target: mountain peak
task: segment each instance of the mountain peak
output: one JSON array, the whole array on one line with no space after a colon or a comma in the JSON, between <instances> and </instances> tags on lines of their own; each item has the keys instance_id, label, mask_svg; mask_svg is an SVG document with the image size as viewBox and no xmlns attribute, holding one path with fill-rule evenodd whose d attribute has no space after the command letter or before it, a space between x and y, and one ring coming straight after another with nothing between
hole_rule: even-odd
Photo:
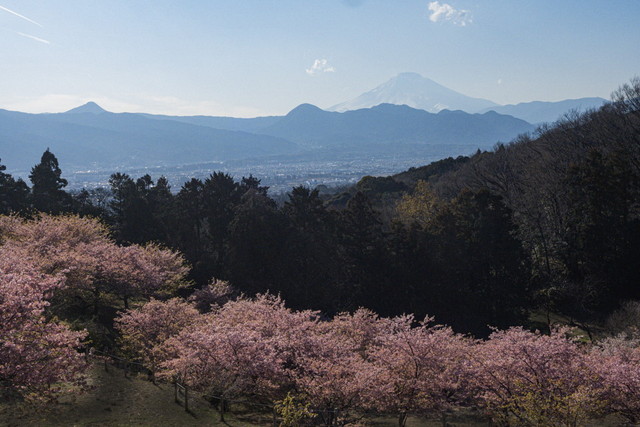
<instances>
[{"instance_id":1,"label":"mountain peak","mask_svg":"<svg viewBox=\"0 0 640 427\"><path fill-rule=\"evenodd\" d=\"M90 101L85 104L65 112L67 114L85 113L98 114L108 112L94 102Z\"/></svg>"},{"instance_id":2,"label":"mountain peak","mask_svg":"<svg viewBox=\"0 0 640 427\"><path fill-rule=\"evenodd\" d=\"M402 72L404 73L400 73L395 77L392 79L401 80L418 80L427 79L418 73L412 72Z\"/></svg>"},{"instance_id":3,"label":"mountain peak","mask_svg":"<svg viewBox=\"0 0 640 427\"><path fill-rule=\"evenodd\" d=\"M305 103L303 103L291 110L287 115L288 116L301 115L319 112L323 112L323 110L316 106L311 104Z\"/></svg>"},{"instance_id":4,"label":"mountain peak","mask_svg":"<svg viewBox=\"0 0 640 427\"><path fill-rule=\"evenodd\" d=\"M445 87L438 83L415 72L406 72L399 74L373 89L349 101L331 107L327 111L343 111L369 108L382 103L401 105L406 105L413 108L425 110L432 113L436 113L444 109L462 110L470 113L474 113L486 108L498 105L488 100L469 97Z\"/></svg>"}]
</instances>

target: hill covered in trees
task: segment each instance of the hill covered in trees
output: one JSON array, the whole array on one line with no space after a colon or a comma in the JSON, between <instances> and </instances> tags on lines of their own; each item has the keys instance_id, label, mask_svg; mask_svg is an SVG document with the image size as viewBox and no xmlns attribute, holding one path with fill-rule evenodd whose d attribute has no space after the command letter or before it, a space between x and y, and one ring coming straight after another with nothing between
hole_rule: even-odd
<instances>
[{"instance_id":1,"label":"hill covered in trees","mask_svg":"<svg viewBox=\"0 0 640 427\"><path fill-rule=\"evenodd\" d=\"M542 126L534 135L523 135L509 144L500 144L494 150L456 159L447 159L391 177L393 181L413 188L413 194L408 196L382 190L372 197L400 200L398 212L419 223L429 222L432 217L434 201L453 201L466 192L486 191L498 197L510 211L515 225L515 234L525 250L530 264L530 277L535 301L551 309L558 309L579 317L597 317L615 308L621 300L638 298L638 267L633 258L638 249L639 216L638 199L640 114L640 80L634 79L614 93L612 102L599 109L566 117L552 125Z\"/></svg>"}]
</instances>

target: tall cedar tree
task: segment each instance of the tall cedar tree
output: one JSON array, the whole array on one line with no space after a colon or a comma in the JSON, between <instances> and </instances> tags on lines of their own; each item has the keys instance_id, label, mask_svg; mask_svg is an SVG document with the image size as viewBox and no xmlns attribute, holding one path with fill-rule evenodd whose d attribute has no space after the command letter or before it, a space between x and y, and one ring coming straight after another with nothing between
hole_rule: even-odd
<instances>
[{"instance_id":1,"label":"tall cedar tree","mask_svg":"<svg viewBox=\"0 0 640 427\"><path fill-rule=\"evenodd\" d=\"M68 184L67 180L61 177L61 170L56 156L48 149L43 153L40 163L33 167L29 176L32 183L32 202L35 209L42 212L56 214L70 210L71 198L63 189Z\"/></svg>"},{"instance_id":2,"label":"tall cedar tree","mask_svg":"<svg viewBox=\"0 0 640 427\"><path fill-rule=\"evenodd\" d=\"M464 191L438 214L427 230L433 276L428 279L436 283L430 292L427 310L440 320L462 331L469 331L482 336L489 332L488 326L499 327L521 324L527 319L524 308L528 306L529 268L526 255L520 242L515 237L516 227L512 219L512 211L502 203L501 197L492 194L485 189L478 192Z\"/></svg>"},{"instance_id":3,"label":"tall cedar tree","mask_svg":"<svg viewBox=\"0 0 640 427\"><path fill-rule=\"evenodd\" d=\"M284 294L294 307L301 308L313 307L329 311L337 309L336 305L337 299L333 289L340 272L340 262L336 249L336 238L335 215L326 209L317 190L311 190L302 186L298 186L292 189L282 209L288 224L286 231L287 239L285 248L280 260L280 271L288 273L282 275L282 284L286 290Z\"/></svg>"}]
</instances>

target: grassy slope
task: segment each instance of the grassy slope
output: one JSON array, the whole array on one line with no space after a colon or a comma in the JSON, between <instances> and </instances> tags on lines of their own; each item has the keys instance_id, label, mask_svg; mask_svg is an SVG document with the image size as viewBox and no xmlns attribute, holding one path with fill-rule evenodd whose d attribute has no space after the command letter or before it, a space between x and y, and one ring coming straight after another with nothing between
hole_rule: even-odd
<instances>
[{"instance_id":1,"label":"grassy slope","mask_svg":"<svg viewBox=\"0 0 640 427\"><path fill-rule=\"evenodd\" d=\"M90 383L92 387L90 391L75 398L64 398L60 403L44 411L4 407L0 406L0 425L15 426L164 426L206 426L217 425L218 413L206 402L200 399L191 400L193 410L190 414L174 402L173 386L169 384L154 384L140 377L132 377L126 378L121 370L111 367L106 373L102 364L96 363L90 371ZM252 425L248 420L240 421L229 415L228 420L230 426L247 426Z\"/></svg>"},{"instance_id":2,"label":"grassy slope","mask_svg":"<svg viewBox=\"0 0 640 427\"><path fill-rule=\"evenodd\" d=\"M96 362L89 372L90 391L72 398L66 397L58 404L45 409L39 409L11 406L0 403L0 426L15 427L31 426L35 427L50 426L62 427L81 426L105 427L128 426L272 426L272 419L269 413L257 413L248 408L232 407L233 414L229 413L225 414L225 423L219 422L219 414L209 403L198 397L190 396L191 413L186 413L183 408L174 402L173 385L160 383L155 385L141 376L125 377L123 371L110 366L107 373L101 363ZM394 416L369 420L369 426L396 426L398 421ZM440 426L440 422L409 418L407 427L429 427ZM461 427L483 426L487 423L475 423L460 417L454 425Z\"/></svg>"},{"instance_id":3,"label":"grassy slope","mask_svg":"<svg viewBox=\"0 0 640 427\"><path fill-rule=\"evenodd\" d=\"M15 427L39 427L54 426L58 427L85 426L99 427L132 426L229 426L233 427L272 426L272 418L268 412L258 413L252 412L250 408L232 407L233 414L229 413L225 415L226 423L219 422L219 413L200 397L190 396L191 413L186 413L183 408L174 402L173 386L169 384L161 384L155 385L142 377L125 377L123 371L112 367L106 373L102 364L96 362L90 372L91 391L73 398L65 398L58 404L46 409L21 408L0 403L0 426ZM473 427L488 426L486 422L475 421L472 414L459 414L449 419L452 427ZM442 426L441 421L410 417L406 427L431 427ZM397 419L393 416L368 419L366 425L380 427L397 425ZM589 426L611 426L620 425L618 420L599 420Z\"/></svg>"}]
</instances>

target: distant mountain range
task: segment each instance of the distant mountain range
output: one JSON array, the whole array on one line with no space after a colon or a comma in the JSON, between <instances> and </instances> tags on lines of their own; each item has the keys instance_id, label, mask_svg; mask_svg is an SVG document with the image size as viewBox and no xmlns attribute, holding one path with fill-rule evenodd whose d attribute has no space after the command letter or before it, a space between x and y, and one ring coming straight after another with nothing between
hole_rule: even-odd
<instances>
[{"instance_id":1,"label":"distant mountain range","mask_svg":"<svg viewBox=\"0 0 640 427\"><path fill-rule=\"evenodd\" d=\"M30 114L0 110L0 160L11 169L29 170L46 148L50 148L58 157L63 167L75 170L97 170L176 165L303 153L313 156L313 150L322 149L339 158L341 150L356 150L360 152L393 153L399 144L468 146L472 149L490 147L498 141L507 142L518 134L532 130L533 126L522 120L492 112L481 114L470 114L460 111L442 111L436 114L404 106L385 104L371 108L341 113L324 111L309 104L298 106L285 116L244 119L217 117L187 117L157 116L134 113L109 113L94 103L89 103L64 113L50 114Z\"/></svg>"},{"instance_id":2,"label":"distant mountain range","mask_svg":"<svg viewBox=\"0 0 640 427\"><path fill-rule=\"evenodd\" d=\"M99 112L94 104L89 104L66 113L52 114L29 114L0 110L0 160L11 170L27 170L36 163L45 149L49 147L59 159L63 168L77 170L126 168L184 164L197 162L234 159L291 153L298 150L298 144L272 136L200 126L173 120L154 120L139 114Z\"/></svg>"},{"instance_id":3,"label":"distant mountain range","mask_svg":"<svg viewBox=\"0 0 640 427\"><path fill-rule=\"evenodd\" d=\"M538 101L493 107L482 110L481 112L494 111L499 113L513 116L524 120L530 123L537 124L549 122L553 122L561 118L566 114L572 111L584 112L589 109L600 108L607 100L597 97L590 97L588 98L572 99L555 102L548 102Z\"/></svg>"},{"instance_id":4,"label":"distant mountain range","mask_svg":"<svg viewBox=\"0 0 640 427\"><path fill-rule=\"evenodd\" d=\"M551 103L539 102L500 106L487 100L467 97L413 73L405 73L354 100L334 107L335 111L326 111L309 104L302 104L283 116L261 117L248 119L227 117L154 115L141 113L112 113L91 102L63 113L49 114L31 114L0 110L0 161L12 172L25 177L45 149L50 148L57 156L63 169L69 172L86 171L111 171L153 167L171 167L251 159L259 164L262 159L303 162L355 159L395 159L416 160L417 156L469 154L477 149L489 149L497 142L508 142L519 134L532 131L535 123L552 120L572 109L599 106L604 100L600 98L588 98Z\"/></svg>"},{"instance_id":5,"label":"distant mountain range","mask_svg":"<svg viewBox=\"0 0 640 427\"><path fill-rule=\"evenodd\" d=\"M434 113L444 110L460 110L470 113L484 113L490 111L513 116L533 124L538 124L546 122L554 122L568 112L574 110L584 111L588 109L600 107L606 100L602 98L584 98L550 102L535 101L513 105L500 105L485 99L469 97L439 84L416 73L401 73L379 86L351 100L330 107L327 111L337 111L341 112L366 108L370 108L383 103L404 105Z\"/></svg>"},{"instance_id":6,"label":"distant mountain range","mask_svg":"<svg viewBox=\"0 0 640 427\"><path fill-rule=\"evenodd\" d=\"M406 106L383 104L370 108L340 113L325 111L308 104L303 104L293 110L277 122L261 130L261 133L289 140L308 147L338 147L405 144L452 144L475 145L479 147L490 147L498 141L507 142L516 135L534 129L529 123L513 117L492 112L481 114L469 114L462 111L443 110L436 114Z\"/></svg>"}]
</instances>

